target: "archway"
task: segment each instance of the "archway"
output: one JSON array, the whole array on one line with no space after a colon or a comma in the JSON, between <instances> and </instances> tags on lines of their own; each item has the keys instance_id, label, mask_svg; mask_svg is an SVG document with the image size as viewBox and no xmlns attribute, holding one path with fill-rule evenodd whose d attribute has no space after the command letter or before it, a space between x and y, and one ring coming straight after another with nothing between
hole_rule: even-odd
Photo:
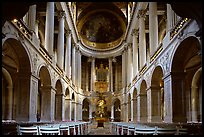
<instances>
[{"instance_id":1,"label":"archway","mask_svg":"<svg viewBox=\"0 0 204 137\"><path fill-rule=\"evenodd\" d=\"M151 88L150 86L151 90L150 92L151 102L151 112L150 116L151 118L151 122L160 122L164 120L164 91L163 72L161 67L159 66L157 66L154 70L152 75L151 84Z\"/></svg>"},{"instance_id":2,"label":"archway","mask_svg":"<svg viewBox=\"0 0 204 137\"><path fill-rule=\"evenodd\" d=\"M191 90L191 97L192 113L192 121L193 123L198 122L202 122L202 83L201 79L202 73L202 68L199 68L196 72L194 76L193 75Z\"/></svg>"},{"instance_id":3,"label":"archway","mask_svg":"<svg viewBox=\"0 0 204 137\"><path fill-rule=\"evenodd\" d=\"M132 98L133 102L133 121L136 122L137 122L137 112L138 114L137 109L137 89L135 88L133 92L133 100Z\"/></svg>"},{"instance_id":4,"label":"archway","mask_svg":"<svg viewBox=\"0 0 204 137\"><path fill-rule=\"evenodd\" d=\"M71 120L70 115L70 93L68 87L65 92L65 106L64 104L65 108L65 120Z\"/></svg>"},{"instance_id":5,"label":"archway","mask_svg":"<svg viewBox=\"0 0 204 137\"><path fill-rule=\"evenodd\" d=\"M129 92L128 96L128 100L127 104L128 110L128 121L131 121L131 94Z\"/></svg>"},{"instance_id":6,"label":"archway","mask_svg":"<svg viewBox=\"0 0 204 137\"><path fill-rule=\"evenodd\" d=\"M176 50L174 55L173 58L171 70L172 84L172 98L173 118L173 122L183 122L192 121L191 116L192 118L191 107L192 102L191 100L191 96L192 88L191 90L192 81L193 77L196 72L201 66L201 56L200 54L201 50L201 46L197 38L191 36L182 41L181 43ZM196 102L200 105L201 105L198 98L195 98L194 102Z\"/></svg>"},{"instance_id":7,"label":"archway","mask_svg":"<svg viewBox=\"0 0 204 137\"><path fill-rule=\"evenodd\" d=\"M30 89L31 73L31 66L28 54L26 50L20 42L15 39L11 38L9 38L3 43L2 50L2 75L3 73L2 82L2 104L4 109L2 112L2 119L12 119L18 121L28 121L30 118L30 108L32 104L30 102L31 94ZM4 110L7 109L6 111Z\"/></svg>"},{"instance_id":8,"label":"archway","mask_svg":"<svg viewBox=\"0 0 204 137\"><path fill-rule=\"evenodd\" d=\"M37 109L40 116L40 120L43 121L50 121L51 119L52 112L51 110L52 104L51 95L52 97L51 92L51 80L50 75L48 69L44 66L43 65L40 69L39 74L39 76L40 80L39 78L38 91L38 102Z\"/></svg>"},{"instance_id":9,"label":"archway","mask_svg":"<svg viewBox=\"0 0 204 137\"><path fill-rule=\"evenodd\" d=\"M73 92L72 94L72 98L71 102L72 100L71 111L71 119L72 121L76 120L76 118L75 114L76 116L75 111L75 96Z\"/></svg>"},{"instance_id":10,"label":"archway","mask_svg":"<svg viewBox=\"0 0 204 137\"><path fill-rule=\"evenodd\" d=\"M82 108L82 120L85 121L89 121L89 113L90 109L89 111L90 107L90 102L86 97L83 101Z\"/></svg>"},{"instance_id":11,"label":"archway","mask_svg":"<svg viewBox=\"0 0 204 137\"><path fill-rule=\"evenodd\" d=\"M62 85L60 81L61 80L57 80L55 88L56 88L55 101L55 120L60 121L62 120L62 112L63 100Z\"/></svg>"},{"instance_id":12,"label":"archway","mask_svg":"<svg viewBox=\"0 0 204 137\"><path fill-rule=\"evenodd\" d=\"M140 115L139 113L140 121L141 122L147 122L147 95L146 88L147 90L147 85L145 81L146 80L143 80L140 87L140 93L138 99L138 101L139 105L138 105L140 109Z\"/></svg>"}]
</instances>

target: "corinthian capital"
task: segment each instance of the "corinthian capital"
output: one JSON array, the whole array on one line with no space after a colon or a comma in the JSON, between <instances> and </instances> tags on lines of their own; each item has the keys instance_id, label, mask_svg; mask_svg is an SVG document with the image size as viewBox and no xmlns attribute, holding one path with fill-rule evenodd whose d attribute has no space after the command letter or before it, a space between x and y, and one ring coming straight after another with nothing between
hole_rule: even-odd
<instances>
[{"instance_id":1,"label":"corinthian capital","mask_svg":"<svg viewBox=\"0 0 204 137\"><path fill-rule=\"evenodd\" d=\"M132 32L132 36L138 36L138 33L139 29L133 29Z\"/></svg>"},{"instance_id":2,"label":"corinthian capital","mask_svg":"<svg viewBox=\"0 0 204 137\"><path fill-rule=\"evenodd\" d=\"M138 18L145 18L147 10L142 9L144 10L139 10L138 13Z\"/></svg>"},{"instance_id":3,"label":"corinthian capital","mask_svg":"<svg viewBox=\"0 0 204 137\"><path fill-rule=\"evenodd\" d=\"M65 12L63 11L59 11L57 12L58 16L58 20L60 20L60 19L65 17Z\"/></svg>"}]
</instances>

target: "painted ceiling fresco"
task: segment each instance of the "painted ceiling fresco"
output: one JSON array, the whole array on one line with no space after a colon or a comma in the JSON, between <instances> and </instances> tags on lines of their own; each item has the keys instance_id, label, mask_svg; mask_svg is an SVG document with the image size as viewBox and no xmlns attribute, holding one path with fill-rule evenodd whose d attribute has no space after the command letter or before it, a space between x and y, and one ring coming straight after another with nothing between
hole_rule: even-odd
<instances>
[{"instance_id":1,"label":"painted ceiling fresco","mask_svg":"<svg viewBox=\"0 0 204 137\"><path fill-rule=\"evenodd\" d=\"M123 30L122 30L120 21L118 20L116 16L115 16L109 12L107 12L101 11L103 12L98 12L92 15L87 20L82 27L81 31L81 35L82 35L88 40L92 42L101 43L106 43L114 41L121 37L123 33Z\"/></svg>"}]
</instances>

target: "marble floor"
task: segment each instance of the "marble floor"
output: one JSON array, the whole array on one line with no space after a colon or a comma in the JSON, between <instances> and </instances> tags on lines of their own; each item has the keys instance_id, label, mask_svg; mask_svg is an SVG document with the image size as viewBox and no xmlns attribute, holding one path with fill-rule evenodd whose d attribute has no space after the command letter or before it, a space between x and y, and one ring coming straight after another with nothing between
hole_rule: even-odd
<instances>
[{"instance_id":1,"label":"marble floor","mask_svg":"<svg viewBox=\"0 0 204 137\"><path fill-rule=\"evenodd\" d=\"M97 127L97 123L93 123L91 126L90 132L89 135L112 135L111 132L111 127L110 129L111 125L110 123L104 123L104 127Z\"/></svg>"}]
</instances>

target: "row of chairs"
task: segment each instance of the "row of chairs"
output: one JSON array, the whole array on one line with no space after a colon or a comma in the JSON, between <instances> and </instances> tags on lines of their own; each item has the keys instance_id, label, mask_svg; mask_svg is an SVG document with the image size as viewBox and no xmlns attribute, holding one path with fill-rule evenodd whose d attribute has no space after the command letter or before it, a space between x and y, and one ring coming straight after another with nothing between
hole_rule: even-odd
<instances>
[{"instance_id":1,"label":"row of chairs","mask_svg":"<svg viewBox=\"0 0 204 137\"><path fill-rule=\"evenodd\" d=\"M112 129L112 134L119 135L140 135L138 134L147 135L175 135L188 134L187 128L183 128L176 126L165 126L167 127L150 126L144 125L132 123L120 122L112 122L112 126L111 131Z\"/></svg>"},{"instance_id":2,"label":"row of chairs","mask_svg":"<svg viewBox=\"0 0 204 137\"><path fill-rule=\"evenodd\" d=\"M17 127L18 133L18 135L51 135L87 135L90 131L90 123L88 122L71 122L69 123L53 124L39 125L35 125L27 127L18 125Z\"/></svg>"}]
</instances>

